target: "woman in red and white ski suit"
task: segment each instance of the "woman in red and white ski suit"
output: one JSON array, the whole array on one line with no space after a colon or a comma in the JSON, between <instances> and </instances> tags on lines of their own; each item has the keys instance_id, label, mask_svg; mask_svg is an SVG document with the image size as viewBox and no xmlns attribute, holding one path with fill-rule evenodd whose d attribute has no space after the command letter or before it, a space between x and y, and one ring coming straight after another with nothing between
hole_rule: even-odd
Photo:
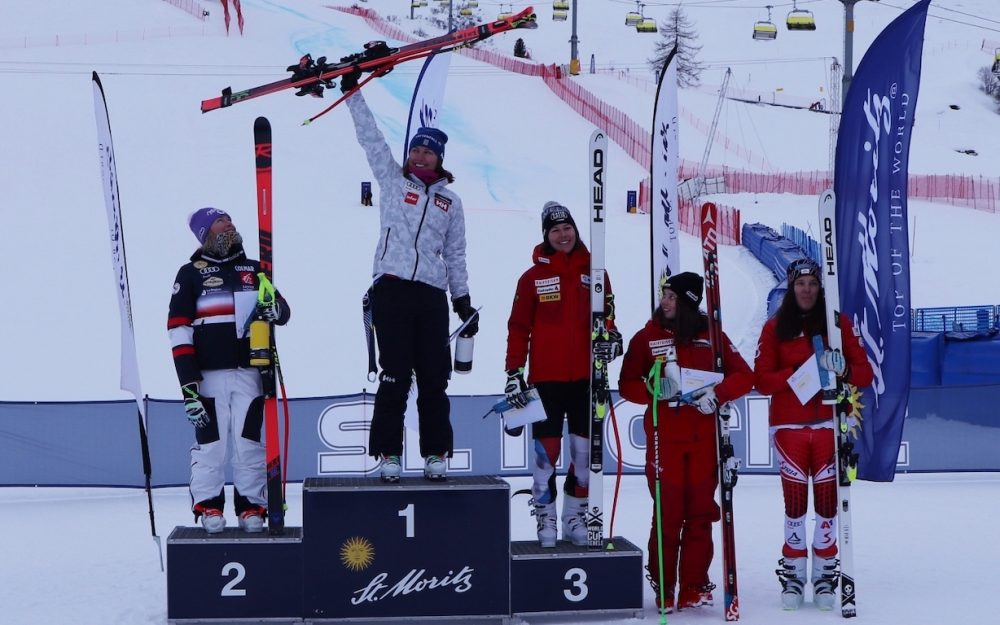
<instances>
[{"instance_id":1,"label":"woman in red and white ski suit","mask_svg":"<svg viewBox=\"0 0 1000 625\"><path fill-rule=\"evenodd\" d=\"M778 310L763 326L754 366L756 387L760 392L771 396L769 419L773 445L778 458L785 508L785 538L778 573L783 588L782 599L785 609L797 609L802 603L808 548L805 525L808 505L808 481L812 477L815 517L813 536L813 568L814 600L821 609L832 609L836 582L837 529L836 524L837 490L832 406L822 404L821 392L802 404L789 383L789 378L808 360L816 357L812 336L821 335L826 349L819 365L856 387L871 385L873 373L860 337L847 317L841 313L840 324L842 351L830 351L827 335L826 306L820 281L821 269L814 260L803 259L788 266L788 289Z\"/></svg>"},{"instance_id":2,"label":"woman in red and white ski suit","mask_svg":"<svg viewBox=\"0 0 1000 625\"><path fill-rule=\"evenodd\" d=\"M575 222L569 210L557 202L545 202L542 214L543 241L532 250L533 265L519 277L508 323L505 394L512 406L525 405L524 391L534 384L546 416L545 420L532 424L531 432L534 454L532 495L539 542L542 547L554 548L557 540L556 487L555 469L562 451L564 422L568 424L570 457L569 468L563 487L562 538L576 545L587 545L586 513L589 488L589 458L591 335L590 252L579 238ZM605 313L610 326L608 340L601 342L609 362L622 353L621 335L614 326L614 301L609 278L605 274ZM524 367L527 362L527 380Z\"/></svg>"},{"instance_id":3,"label":"woman in red and white ski suit","mask_svg":"<svg viewBox=\"0 0 1000 625\"><path fill-rule=\"evenodd\" d=\"M657 479L660 485L662 538L657 536L657 524L654 511L648 546L649 579L660 603L659 584L663 585L664 609L669 612L673 610L675 586L680 581L679 610L713 603L708 570L713 557L712 523L720 519L720 510L714 496L718 481L716 426L716 408L751 391L754 373L727 337L723 333L723 379L697 396L690 405L678 403L679 381L676 377L680 368L713 371L713 350L708 338L708 318L697 309L702 299L703 279L695 273L685 272L668 278L663 286L662 299L651 320L631 339L622 364L619 386L621 396L634 403L648 405L644 418L646 441L646 474L649 491L654 500ZM663 369L658 406L659 471L656 475L650 372L655 362ZM659 576L658 546L662 542L663 580ZM671 361L676 351L676 368Z\"/></svg>"}]
</instances>

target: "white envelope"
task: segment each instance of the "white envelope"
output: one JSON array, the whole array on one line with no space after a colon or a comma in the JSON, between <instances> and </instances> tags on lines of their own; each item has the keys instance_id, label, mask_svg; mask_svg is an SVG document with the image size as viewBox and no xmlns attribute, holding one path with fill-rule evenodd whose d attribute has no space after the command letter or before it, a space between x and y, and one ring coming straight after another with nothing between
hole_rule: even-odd
<instances>
[{"instance_id":1,"label":"white envelope","mask_svg":"<svg viewBox=\"0 0 1000 625\"><path fill-rule=\"evenodd\" d=\"M788 378L788 383L802 405L804 405L820 391L821 387L818 364L815 356L807 359L805 363Z\"/></svg>"},{"instance_id":2,"label":"white envelope","mask_svg":"<svg viewBox=\"0 0 1000 625\"><path fill-rule=\"evenodd\" d=\"M532 423L542 421L546 419L546 415L540 399L531 400L524 408L510 410L503 413L503 418L504 426L508 429L526 425Z\"/></svg>"},{"instance_id":3,"label":"white envelope","mask_svg":"<svg viewBox=\"0 0 1000 625\"><path fill-rule=\"evenodd\" d=\"M681 367L680 392L683 395L702 388L706 386L719 383L724 379L724 374L715 372Z\"/></svg>"}]
</instances>

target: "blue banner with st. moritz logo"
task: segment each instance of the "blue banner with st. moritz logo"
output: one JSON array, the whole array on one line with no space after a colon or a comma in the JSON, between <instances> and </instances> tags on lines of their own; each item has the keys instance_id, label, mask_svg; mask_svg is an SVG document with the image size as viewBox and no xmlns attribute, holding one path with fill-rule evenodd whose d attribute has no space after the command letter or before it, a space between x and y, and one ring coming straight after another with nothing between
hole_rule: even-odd
<instances>
[{"instance_id":1,"label":"blue banner with st. moritz logo","mask_svg":"<svg viewBox=\"0 0 1000 625\"><path fill-rule=\"evenodd\" d=\"M864 389L862 418L856 447L860 454L858 477L876 482L893 480L908 403L910 379L910 279L907 208L908 157L918 92L925 21L930 0L922 0L895 19L880 33L862 59L847 92L837 141L835 179L838 272L842 308L860 332L876 376L871 389Z\"/></svg>"}]
</instances>

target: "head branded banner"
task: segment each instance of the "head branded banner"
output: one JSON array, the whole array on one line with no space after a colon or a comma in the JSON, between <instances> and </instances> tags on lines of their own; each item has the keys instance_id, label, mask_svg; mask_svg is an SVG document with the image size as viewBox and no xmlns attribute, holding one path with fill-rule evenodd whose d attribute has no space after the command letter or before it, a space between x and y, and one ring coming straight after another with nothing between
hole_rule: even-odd
<instances>
[{"instance_id":1,"label":"head branded banner","mask_svg":"<svg viewBox=\"0 0 1000 625\"><path fill-rule=\"evenodd\" d=\"M875 373L873 387L864 391L861 427L858 433L859 478L876 481L893 480L908 402L910 379L910 278L907 209L908 155L918 92L925 21L930 0L921 0L894 20L878 35L862 60L847 92L837 142L835 176L838 273L842 308L860 332Z\"/></svg>"},{"instance_id":2,"label":"head branded banner","mask_svg":"<svg viewBox=\"0 0 1000 625\"><path fill-rule=\"evenodd\" d=\"M417 79L411 104L406 133L403 144L404 153L403 157L404 163L407 157L410 139L417 130L422 127L430 127L437 128L439 115L444 103L444 97L451 57L449 53L436 53L429 56L426 60Z\"/></svg>"},{"instance_id":3,"label":"head branded banner","mask_svg":"<svg viewBox=\"0 0 1000 625\"><path fill-rule=\"evenodd\" d=\"M676 46L667 56L660 74L660 79L657 89L654 109L651 160L651 222L652 308L656 307L660 301L659 285L662 279L679 272L678 209L677 182L679 157L678 150L678 104L676 64L674 60L677 51Z\"/></svg>"},{"instance_id":4,"label":"head branded banner","mask_svg":"<svg viewBox=\"0 0 1000 625\"><path fill-rule=\"evenodd\" d=\"M120 388L130 392L135 396L139 411L145 419L145 411L138 369L133 320L130 296L115 158L107 108L102 86L98 74L93 72L94 102L98 136L98 153L109 228L112 265L120 313L121 357Z\"/></svg>"}]
</instances>

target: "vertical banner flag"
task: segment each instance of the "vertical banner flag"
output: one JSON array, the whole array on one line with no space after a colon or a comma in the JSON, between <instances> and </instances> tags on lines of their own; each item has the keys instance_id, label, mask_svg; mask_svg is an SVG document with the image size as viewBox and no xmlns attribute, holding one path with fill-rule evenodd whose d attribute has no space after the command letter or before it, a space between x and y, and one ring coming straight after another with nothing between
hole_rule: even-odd
<instances>
[{"instance_id":1,"label":"vertical banner flag","mask_svg":"<svg viewBox=\"0 0 1000 625\"><path fill-rule=\"evenodd\" d=\"M847 93L837 140L835 172L837 251L841 306L861 335L876 376L871 391L864 394L858 438L859 478L874 481L892 481L908 404L910 377L910 279L907 205L908 157L919 84L925 20L930 0L921 0L892 21L878 36L864 55Z\"/></svg>"},{"instance_id":2,"label":"vertical banner flag","mask_svg":"<svg viewBox=\"0 0 1000 625\"><path fill-rule=\"evenodd\" d=\"M651 254L652 276L652 307L658 306L660 297L659 286L661 280L678 272L679 266L677 178L678 174L678 101L676 65L674 61L677 50L676 45L669 53L660 72L654 107L651 159Z\"/></svg>"},{"instance_id":3,"label":"vertical banner flag","mask_svg":"<svg viewBox=\"0 0 1000 625\"><path fill-rule=\"evenodd\" d=\"M134 394L141 415L145 418L145 409L139 376L124 241L116 167L108 113L102 85L96 71L92 77L98 140L99 160L109 228L112 264L120 314L120 333L121 357L120 388Z\"/></svg>"},{"instance_id":4,"label":"vertical banner flag","mask_svg":"<svg viewBox=\"0 0 1000 625\"><path fill-rule=\"evenodd\" d=\"M241 7L240 0L232 0L237 14L237 22L240 33L242 36L244 29L244 19L242 13Z\"/></svg>"},{"instance_id":5,"label":"vertical banner flag","mask_svg":"<svg viewBox=\"0 0 1000 625\"><path fill-rule=\"evenodd\" d=\"M228 4L228 0L221 0L222 5L224 13L224 22L227 35L229 32L230 20L231 22L230 12Z\"/></svg>"},{"instance_id":6,"label":"vertical banner flag","mask_svg":"<svg viewBox=\"0 0 1000 625\"><path fill-rule=\"evenodd\" d=\"M403 148L403 162L407 159L410 137L421 127L438 127L438 118L443 105L445 91L450 63L451 55L447 53L434 53L427 58L419 74L414 90Z\"/></svg>"}]
</instances>

